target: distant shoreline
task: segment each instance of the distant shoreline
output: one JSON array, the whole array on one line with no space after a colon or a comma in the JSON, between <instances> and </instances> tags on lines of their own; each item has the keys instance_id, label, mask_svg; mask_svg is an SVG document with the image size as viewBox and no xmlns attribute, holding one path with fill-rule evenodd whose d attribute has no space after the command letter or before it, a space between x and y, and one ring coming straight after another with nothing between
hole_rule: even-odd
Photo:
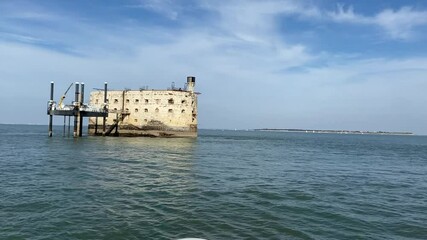
<instances>
[{"instance_id":1,"label":"distant shoreline","mask_svg":"<svg viewBox=\"0 0 427 240\"><path fill-rule=\"evenodd\" d=\"M365 135L363 134L370 135L414 135L414 133L410 132L398 132L378 131L365 131L345 130L326 130L306 129L292 129L272 128L263 128L259 129L254 129L254 131L266 131L287 132L292 132L313 133L324 133L345 134L354 134Z\"/></svg>"},{"instance_id":2,"label":"distant shoreline","mask_svg":"<svg viewBox=\"0 0 427 240\"><path fill-rule=\"evenodd\" d=\"M310 133L314 133L337 134L347 134L370 135L406 135L427 136L423 134L415 134L411 132L399 132L377 131L367 131L345 130L327 130L305 129L296 129L274 128L260 128L258 129L239 129L237 130L254 131L260 131L283 132L289 132ZM48 126L47 124L27 123L0 123L0 125L5 125L26 126ZM218 130L222 131L226 130L229 131L233 131L233 129L219 129L204 128L200 128L200 130ZM57 127L59 126L64 126L59 124L53 124ZM87 127L87 123L83 126Z\"/></svg>"}]
</instances>

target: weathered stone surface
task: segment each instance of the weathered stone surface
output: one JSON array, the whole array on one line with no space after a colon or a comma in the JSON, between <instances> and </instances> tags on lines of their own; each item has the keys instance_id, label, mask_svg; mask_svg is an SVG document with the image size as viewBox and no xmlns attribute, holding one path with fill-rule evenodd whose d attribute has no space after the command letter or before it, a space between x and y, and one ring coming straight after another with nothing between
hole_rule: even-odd
<instances>
[{"instance_id":1,"label":"weathered stone surface","mask_svg":"<svg viewBox=\"0 0 427 240\"><path fill-rule=\"evenodd\" d=\"M163 137L197 137L197 95L193 92L191 87L191 91L175 90L142 90L108 91L107 97L109 113L106 123L106 130L119 119L118 128L118 136L140 136ZM104 92L100 90L90 93L90 105L102 107L104 99ZM102 118L98 118L97 128L96 125L96 118L89 118L89 134L102 134Z\"/></svg>"}]
</instances>

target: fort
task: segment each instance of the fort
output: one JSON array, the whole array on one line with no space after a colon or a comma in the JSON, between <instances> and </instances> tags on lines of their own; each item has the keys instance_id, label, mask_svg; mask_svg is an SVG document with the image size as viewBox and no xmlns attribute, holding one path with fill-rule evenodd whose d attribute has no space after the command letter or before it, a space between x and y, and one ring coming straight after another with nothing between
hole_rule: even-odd
<instances>
[{"instance_id":1,"label":"fort","mask_svg":"<svg viewBox=\"0 0 427 240\"><path fill-rule=\"evenodd\" d=\"M68 133L70 130L70 118L74 116L74 129L73 136L76 137L82 136L83 117L89 117L88 130L88 134L98 136L136 136L159 137L197 137L197 96L199 93L195 92L195 77L188 77L184 88L175 88L174 83L170 89L164 90L150 90L146 88L142 88L138 90L108 90L106 82L103 89L98 89L90 93L90 99L88 104L84 104L84 84L75 83L76 87L75 94L75 101L70 105L64 105L62 102L71 85L62 97L59 103L53 102L53 81L51 84L51 98L48 103L49 127L49 136L52 136L52 116L57 115L64 116L64 136L66 131L66 118L68 115Z\"/></svg>"}]
</instances>

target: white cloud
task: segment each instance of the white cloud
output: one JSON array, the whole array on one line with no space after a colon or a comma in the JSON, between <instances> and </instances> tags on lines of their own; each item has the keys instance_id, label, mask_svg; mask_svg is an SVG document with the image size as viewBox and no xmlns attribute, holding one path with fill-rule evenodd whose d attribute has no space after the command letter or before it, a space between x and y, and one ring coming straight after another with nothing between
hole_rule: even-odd
<instances>
[{"instance_id":1,"label":"white cloud","mask_svg":"<svg viewBox=\"0 0 427 240\"><path fill-rule=\"evenodd\" d=\"M11 41L15 41L19 42L32 44L45 43L45 41L39 38L31 37L33 36L23 35L17 34L4 32L0 32L0 37L11 40Z\"/></svg>"},{"instance_id":2,"label":"white cloud","mask_svg":"<svg viewBox=\"0 0 427 240\"><path fill-rule=\"evenodd\" d=\"M410 7L403 7L398 10L394 11L390 9L385 10L376 15L374 19L374 22L385 29L391 37L399 39L407 39L411 37L414 33L414 29L419 26L423 26L427 25L427 11L417 11Z\"/></svg>"},{"instance_id":3,"label":"white cloud","mask_svg":"<svg viewBox=\"0 0 427 240\"><path fill-rule=\"evenodd\" d=\"M352 6L350 6L346 9L343 5L338 5L336 11L327 14L333 21L343 23L343 22L368 25L375 25L382 28L387 33L390 38L407 40L414 36L414 31L417 27L426 26L427 24L427 11L419 11L407 6L399 9L400 10L385 9L373 16L366 16L355 13Z\"/></svg>"},{"instance_id":4,"label":"white cloud","mask_svg":"<svg viewBox=\"0 0 427 240\"><path fill-rule=\"evenodd\" d=\"M200 99L200 127L219 128L290 127L325 128L342 128L376 130L407 130L419 132L427 132L422 122L427 116L419 110L427 99L422 90L427 87L424 77L427 73L427 62L426 58L386 59L364 59L334 55L330 53L313 54L307 44L291 44L284 40L277 26L277 16L288 15L322 17L315 8L306 8L298 1L226 1L219 3L208 1L202 7L215 12L217 18L204 23L167 31L156 26L138 26L137 22L121 26L122 22L106 26L88 22L73 21L74 17L64 16L67 21L59 22L63 30L30 29L28 41L40 39L56 40L73 48L73 52L80 52L85 54L79 57L32 45L14 44L0 41L0 76L0 96L5 102L18 92L22 95L16 106L38 118L36 122L45 123L45 103L48 96L48 83L53 80L57 81L58 92L67 87L70 82L85 81L89 89L108 80L111 88L137 88L147 85L151 88L166 88L173 80L179 87L189 74L197 76L197 90L202 92ZM336 13L335 21L371 25L374 18L360 15L351 10L343 8ZM14 122L26 119L13 113L13 109L9 108L2 121ZM172 6L172 11L180 16L180 9ZM317 61L325 64L314 67ZM387 20L383 20L386 27Z\"/></svg>"},{"instance_id":5,"label":"white cloud","mask_svg":"<svg viewBox=\"0 0 427 240\"><path fill-rule=\"evenodd\" d=\"M427 73L427 58L410 58L397 60L381 59L350 60L343 58L322 67L306 67L302 72L286 71L275 71L282 68L283 62L273 58L270 52L259 55L244 52L218 53L219 39L204 39L203 35L184 35L176 42L165 45L142 45L135 49L135 54L131 56L118 56L82 58L23 45L0 43L1 80L0 95L4 101L20 93L19 102L15 102L13 106L33 116L33 122L45 123L45 105L48 95L49 82L55 80L57 88L57 98L71 81L84 81L89 89L93 87L100 87L104 81L108 81L111 88L137 88L147 85L151 88L166 88L173 80L178 87L184 83L186 75L195 75L197 79L197 91L203 92L200 98L200 128L235 128L280 127L335 128L377 130L406 130L421 133L426 133L423 122L427 117L425 113L418 110L423 108L427 98L423 91L427 86L424 77ZM6 115L1 121L17 123L25 118L16 113ZM13 109L9 108L4 111L12 113ZM269 119L265 123L262 119Z\"/></svg>"},{"instance_id":6,"label":"white cloud","mask_svg":"<svg viewBox=\"0 0 427 240\"><path fill-rule=\"evenodd\" d=\"M312 7L307 6L300 1L284 0L286 1L276 1L269 0L265 1L233 1L205 2L204 8L217 13L218 18L212 23L212 27L219 30L221 37L221 48L233 52L233 59L248 63L251 67L258 65L250 62L257 62L261 60L272 66L278 67L275 71L282 69L300 66L317 58L309 53L308 47L301 44L290 44L283 40L282 34L279 28L277 18L282 15L294 15L313 16L318 14L317 9Z\"/></svg>"},{"instance_id":7,"label":"white cloud","mask_svg":"<svg viewBox=\"0 0 427 240\"><path fill-rule=\"evenodd\" d=\"M365 24L371 24L372 20L367 17L360 15L354 13L354 10L352 6L348 6L347 10L343 4L338 4L337 7L336 11L332 12L328 12L327 14L333 21L340 22L358 23Z\"/></svg>"},{"instance_id":8,"label":"white cloud","mask_svg":"<svg viewBox=\"0 0 427 240\"><path fill-rule=\"evenodd\" d=\"M172 20L176 20L179 15L180 11L182 11L180 5L175 2L171 0L141 0L139 4L135 5L128 5L128 7L140 8L144 8L148 10L156 12Z\"/></svg>"},{"instance_id":9,"label":"white cloud","mask_svg":"<svg viewBox=\"0 0 427 240\"><path fill-rule=\"evenodd\" d=\"M309 6L300 1L287 0L281 1L268 0L262 1L256 1L251 0L247 1L226 1L210 2L205 5L206 8L219 13L218 23L222 29L227 31L230 33L234 33L238 36L251 36L251 41L254 39L265 39L273 35L274 38L277 34L276 18L281 15L290 15L315 16L319 14L317 8ZM247 37L242 37L243 40L248 39ZM258 40L257 41L262 42L262 40Z\"/></svg>"},{"instance_id":10,"label":"white cloud","mask_svg":"<svg viewBox=\"0 0 427 240\"><path fill-rule=\"evenodd\" d=\"M4 2L0 2L0 18L7 19L16 20L39 21L49 22L52 21L59 21L63 20L63 16L59 14L52 11L48 11L39 5L32 2L23 1L19 2L10 2L6 1Z\"/></svg>"}]
</instances>

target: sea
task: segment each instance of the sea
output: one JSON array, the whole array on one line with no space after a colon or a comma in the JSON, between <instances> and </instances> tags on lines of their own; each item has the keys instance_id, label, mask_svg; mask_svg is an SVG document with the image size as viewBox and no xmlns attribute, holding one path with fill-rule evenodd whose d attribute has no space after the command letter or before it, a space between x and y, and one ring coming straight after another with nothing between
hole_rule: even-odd
<instances>
[{"instance_id":1,"label":"sea","mask_svg":"<svg viewBox=\"0 0 427 240\"><path fill-rule=\"evenodd\" d=\"M95 137L86 135L80 138L64 137L62 126L55 126L53 138L48 137L47 126L19 125L0 125L0 239L173 239L188 238L219 239L427 239L427 136L414 136L327 134L249 131L200 130L198 139L175 138Z\"/></svg>"}]
</instances>

